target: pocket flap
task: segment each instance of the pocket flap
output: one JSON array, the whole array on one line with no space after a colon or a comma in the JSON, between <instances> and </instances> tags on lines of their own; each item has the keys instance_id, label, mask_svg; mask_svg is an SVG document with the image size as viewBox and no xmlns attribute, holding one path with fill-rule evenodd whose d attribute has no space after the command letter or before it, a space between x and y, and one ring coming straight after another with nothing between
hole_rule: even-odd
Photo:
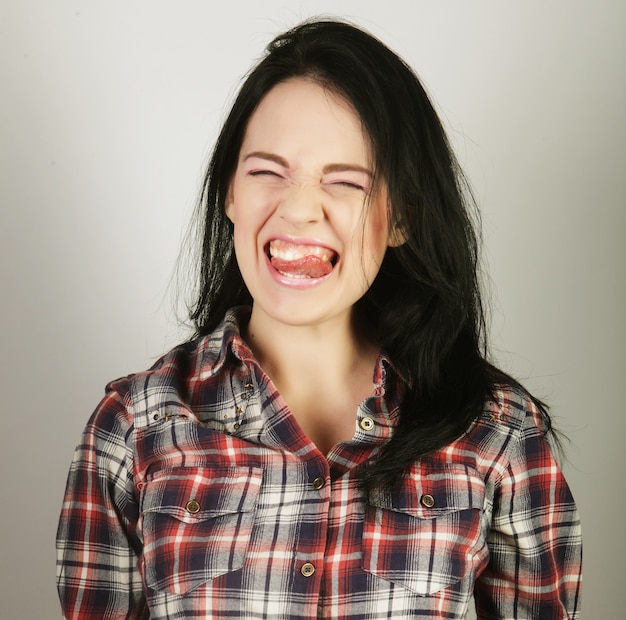
<instances>
[{"instance_id":1,"label":"pocket flap","mask_svg":"<svg viewBox=\"0 0 626 620\"><path fill-rule=\"evenodd\" d=\"M201 521L227 514L253 511L257 499L262 479L262 469L252 467L202 468L194 467L186 468L182 467L158 472L146 485L142 503L142 513L162 513L188 523Z\"/></svg>"},{"instance_id":2,"label":"pocket flap","mask_svg":"<svg viewBox=\"0 0 626 620\"><path fill-rule=\"evenodd\" d=\"M378 490L371 495L370 502L373 506L389 510L408 514L417 518L430 519L449 513L469 509L483 509L485 494L484 482L476 470L463 464L417 462L394 490L385 489Z\"/></svg>"}]
</instances>

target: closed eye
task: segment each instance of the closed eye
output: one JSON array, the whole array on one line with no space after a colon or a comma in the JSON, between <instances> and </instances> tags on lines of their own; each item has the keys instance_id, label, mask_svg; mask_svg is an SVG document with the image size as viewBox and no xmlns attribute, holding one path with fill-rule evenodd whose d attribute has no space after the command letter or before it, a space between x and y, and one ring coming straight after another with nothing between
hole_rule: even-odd
<instances>
[{"instance_id":1,"label":"closed eye","mask_svg":"<svg viewBox=\"0 0 626 620\"><path fill-rule=\"evenodd\" d=\"M365 187L356 183L347 181L339 181L332 183L332 185L336 185L344 187L361 191L366 191Z\"/></svg>"},{"instance_id":2,"label":"closed eye","mask_svg":"<svg viewBox=\"0 0 626 620\"><path fill-rule=\"evenodd\" d=\"M252 170L247 173L251 176L271 176L279 178L284 178L279 174L271 170L264 169L260 169L258 170Z\"/></svg>"}]
</instances>

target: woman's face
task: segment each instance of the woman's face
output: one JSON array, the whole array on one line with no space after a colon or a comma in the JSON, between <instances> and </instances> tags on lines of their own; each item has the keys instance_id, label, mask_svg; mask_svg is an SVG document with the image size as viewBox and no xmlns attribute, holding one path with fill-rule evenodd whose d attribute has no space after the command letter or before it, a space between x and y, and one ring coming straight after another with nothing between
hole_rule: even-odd
<instances>
[{"instance_id":1,"label":"woman's face","mask_svg":"<svg viewBox=\"0 0 626 620\"><path fill-rule=\"evenodd\" d=\"M373 170L369 142L358 116L349 104L311 80L298 77L277 85L263 99L249 121L227 200L226 213L234 225L234 245L239 268L253 299L253 319L263 318L289 325L312 325L332 321L349 321L353 305L367 290L378 272L388 244L387 193L384 187L373 187Z\"/></svg>"}]
</instances>

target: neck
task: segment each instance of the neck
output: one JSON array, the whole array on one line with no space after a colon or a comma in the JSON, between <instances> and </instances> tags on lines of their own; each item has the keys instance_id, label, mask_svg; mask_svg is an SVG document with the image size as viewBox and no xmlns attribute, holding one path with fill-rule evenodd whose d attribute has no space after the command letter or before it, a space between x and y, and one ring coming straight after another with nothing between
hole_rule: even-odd
<instances>
[{"instance_id":1,"label":"neck","mask_svg":"<svg viewBox=\"0 0 626 620\"><path fill-rule=\"evenodd\" d=\"M281 391L302 383L302 377L306 377L311 390L318 389L320 384L329 385L344 384L365 372L371 381L375 359L378 353L378 340L352 315L336 320L317 325L292 326L274 322L269 316L254 312L254 307L244 337L261 366Z\"/></svg>"}]
</instances>

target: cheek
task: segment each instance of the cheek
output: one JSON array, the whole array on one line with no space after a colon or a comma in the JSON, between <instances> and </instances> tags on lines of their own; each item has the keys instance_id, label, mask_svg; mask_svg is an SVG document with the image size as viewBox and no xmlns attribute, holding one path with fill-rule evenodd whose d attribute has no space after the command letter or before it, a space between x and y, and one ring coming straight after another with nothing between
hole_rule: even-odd
<instances>
[{"instance_id":1,"label":"cheek","mask_svg":"<svg viewBox=\"0 0 626 620\"><path fill-rule=\"evenodd\" d=\"M257 232L248 217L240 211L235 210L234 238L233 236L235 252L238 262L241 263L251 259L256 253L256 246Z\"/></svg>"},{"instance_id":2,"label":"cheek","mask_svg":"<svg viewBox=\"0 0 626 620\"><path fill-rule=\"evenodd\" d=\"M226 213L229 218L236 226L250 228L261 226L268 218L280 198L280 193L276 188L266 187L251 184L243 180L236 179L229 194L230 200L226 207Z\"/></svg>"},{"instance_id":3,"label":"cheek","mask_svg":"<svg viewBox=\"0 0 626 620\"><path fill-rule=\"evenodd\" d=\"M352 246L352 254L354 263L353 267L355 271L355 281L358 281L363 293L368 289L378 273L387 249L387 222L385 213L381 214L371 211L364 225L362 218L359 222Z\"/></svg>"},{"instance_id":4,"label":"cheek","mask_svg":"<svg viewBox=\"0 0 626 620\"><path fill-rule=\"evenodd\" d=\"M372 209L368 217L368 221L366 225L364 244L369 249L372 254L374 259L380 263L388 245L388 225L386 209L376 204Z\"/></svg>"}]
</instances>

